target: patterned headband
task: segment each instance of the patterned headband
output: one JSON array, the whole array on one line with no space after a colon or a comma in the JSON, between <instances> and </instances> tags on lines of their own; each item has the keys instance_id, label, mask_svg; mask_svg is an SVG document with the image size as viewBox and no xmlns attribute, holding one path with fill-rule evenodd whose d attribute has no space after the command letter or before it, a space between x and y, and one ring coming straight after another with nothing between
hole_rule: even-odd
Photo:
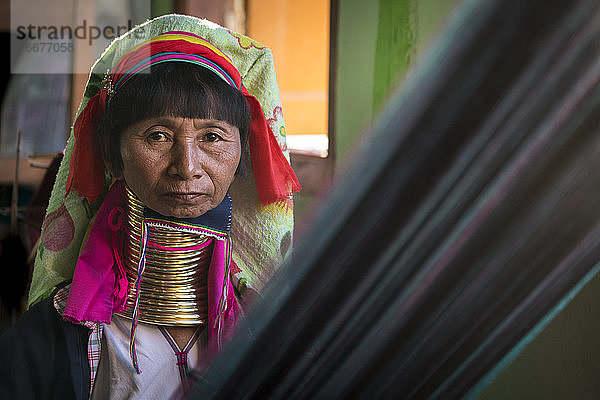
<instances>
[{"instance_id":1,"label":"patterned headband","mask_svg":"<svg viewBox=\"0 0 600 400\"><path fill-rule=\"evenodd\" d=\"M228 57L208 41L195 35L184 32L170 32L157 36L138 46L121 60L113 70L113 75L117 77L113 90L117 90L132 76L160 63L177 61L191 63L206 68L218 76L230 85L241 91L242 87L241 77ZM227 71L219 63L230 66Z\"/></svg>"},{"instance_id":2,"label":"patterned headband","mask_svg":"<svg viewBox=\"0 0 600 400\"><path fill-rule=\"evenodd\" d=\"M131 77L144 71L154 65L166 62L188 62L210 70L226 82L239 90L244 95L250 109L251 119L249 130L249 145L253 171L259 198L263 205L285 200L301 188L296 176L281 149L265 118L259 101L247 91L243 85L241 75L226 55L211 43L196 35L186 32L174 31L161 34L137 46L124 56L104 79L102 87L88 102L75 121L74 128L75 142L67 180L66 196L73 188L91 203L99 197L104 187L104 163L92 139L94 128L106 111L107 104L112 94L125 84Z\"/></svg>"}]
</instances>

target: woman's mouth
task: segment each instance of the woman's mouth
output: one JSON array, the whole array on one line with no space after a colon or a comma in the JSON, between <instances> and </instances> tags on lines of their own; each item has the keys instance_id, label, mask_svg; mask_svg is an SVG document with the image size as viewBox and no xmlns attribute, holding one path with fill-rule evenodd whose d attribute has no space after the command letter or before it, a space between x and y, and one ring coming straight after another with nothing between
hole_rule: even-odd
<instances>
[{"instance_id":1,"label":"woman's mouth","mask_svg":"<svg viewBox=\"0 0 600 400\"><path fill-rule=\"evenodd\" d=\"M202 196L206 195L205 194L200 192L168 192L164 195L169 198L183 202L193 202L197 200Z\"/></svg>"}]
</instances>

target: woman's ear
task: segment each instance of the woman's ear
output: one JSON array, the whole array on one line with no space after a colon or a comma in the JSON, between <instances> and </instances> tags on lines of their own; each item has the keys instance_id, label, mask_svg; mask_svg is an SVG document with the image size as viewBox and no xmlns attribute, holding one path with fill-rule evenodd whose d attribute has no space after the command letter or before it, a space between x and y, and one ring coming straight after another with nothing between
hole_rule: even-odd
<instances>
[{"instance_id":1,"label":"woman's ear","mask_svg":"<svg viewBox=\"0 0 600 400\"><path fill-rule=\"evenodd\" d=\"M122 179L123 179L123 177L122 173L118 173L118 174L113 172L109 170L110 175L115 179L119 180Z\"/></svg>"},{"instance_id":2,"label":"woman's ear","mask_svg":"<svg viewBox=\"0 0 600 400\"><path fill-rule=\"evenodd\" d=\"M242 146L241 149L240 158L237 169L236 170L234 175L237 177L238 176L244 177L249 169L251 170L251 166L248 165L248 160L250 160L250 155L248 151L248 146Z\"/></svg>"},{"instance_id":3,"label":"woman's ear","mask_svg":"<svg viewBox=\"0 0 600 400\"><path fill-rule=\"evenodd\" d=\"M113 164L116 162L109 160L104 159L105 167L108 171L112 178L117 179L123 179L122 169L121 167L117 167Z\"/></svg>"},{"instance_id":4,"label":"woman's ear","mask_svg":"<svg viewBox=\"0 0 600 400\"><path fill-rule=\"evenodd\" d=\"M122 158L120 152L121 150L119 145L120 141L116 142L112 141L106 139L100 143L102 156L106 169L113 178L118 179L123 179L123 171Z\"/></svg>"}]
</instances>

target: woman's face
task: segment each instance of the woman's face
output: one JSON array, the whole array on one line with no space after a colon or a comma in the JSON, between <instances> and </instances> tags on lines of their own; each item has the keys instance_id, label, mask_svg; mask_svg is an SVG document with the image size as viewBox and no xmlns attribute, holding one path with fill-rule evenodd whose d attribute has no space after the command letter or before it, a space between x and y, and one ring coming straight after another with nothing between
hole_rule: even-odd
<instances>
[{"instance_id":1,"label":"woman's face","mask_svg":"<svg viewBox=\"0 0 600 400\"><path fill-rule=\"evenodd\" d=\"M223 121L202 119L191 119L176 117L160 117L146 120L133 125L122 134L120 147L123 164L122 176L130 188L146 206L163 215L184 218L197 217L214 208L221 203L234 179L234 175L240 161L241 151L239 129Z\"/></svg>"}]
</instances>

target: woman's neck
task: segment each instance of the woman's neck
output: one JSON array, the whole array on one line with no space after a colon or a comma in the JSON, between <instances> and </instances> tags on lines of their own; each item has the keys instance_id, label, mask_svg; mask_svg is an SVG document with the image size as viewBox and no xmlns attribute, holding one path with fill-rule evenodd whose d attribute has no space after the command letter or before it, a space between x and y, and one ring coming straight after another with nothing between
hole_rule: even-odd
<instances>
[{"instance_id":1,"label":"woman's neck","mask_svg":"<svg viewBox=\"0 0 600 400\"><path fill-rule=\"evenodd\" d=\"M183 349L192 337L199 326L165 326L166 329L172 337L176 343L179 349Z\"/></svg>"}]
</instances>

